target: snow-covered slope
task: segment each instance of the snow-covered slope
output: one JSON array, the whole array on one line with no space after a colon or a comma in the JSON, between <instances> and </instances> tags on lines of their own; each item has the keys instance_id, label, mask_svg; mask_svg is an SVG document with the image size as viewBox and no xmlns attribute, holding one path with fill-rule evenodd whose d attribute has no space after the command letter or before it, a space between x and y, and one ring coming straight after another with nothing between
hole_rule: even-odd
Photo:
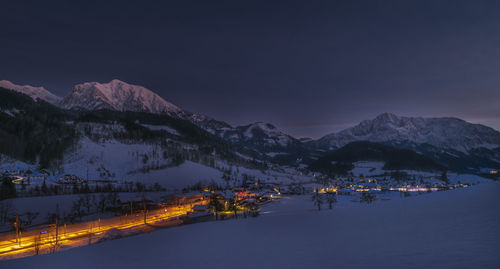
<instances>
[{"instance_id":1,"label":"snow-covered slope","mask_svg":"<svg viewBox=\"0 0 500 269\"><path fill-rule=\"evenodd\" d=\"M9 81L5 80L0 80L0 87L7 89L16 91L25 94L29 96L35 100L37 99L41 99L48 102L53 104L57 104L61 99L61 98L53 94L47 90L43 87L36 87L28 85L17 85Z\"/></svg>"},{"instance_id":2,"label":"snow-covered slope","mask_svg":"<svg viewBox=\"0 0 500 269\"><path fill-rule=\"evenodd\" d=\"M157 183L168 189L179 189L199 183L208 185L211 181L221 185L226 184L223 178L223 173L220 169L233 170L233 166L223 161L214 161L216 167L210 167L201 163L186 161L178 165L173 163L172 156L176 153L170 153L159 145L138 142L134 143L123 143L109 137L98 142L85 137L79 141L72 151L66 153L62 164L62 172L72 174L85 179L116 180L123 182L139 182L149 185ZM263 181L278 183L290 183L290 181L311 181L309 177L301 175L294 169L278 171L270 170L264 171L247 168L239 165L231 174L236 184L242 184L243 174L255 177ZM98 129L96 124L93 129L104 137L106 132L110 133L120 128L117 126L102 126Z\"/></svg>"},{"instance_id":3,"label":"snow-covered slope","mask_svg":"<svg viewBox=\"0 0 500 269\"><path fill-rule=\"evenodd\" d=\"M410 117L403 117L388 113L384 113L371 120L366 120L355 126L337 133L330 134L316 141L319 146L327 148L338 148L350 142L363 140L374 142L408 142L420 144L428 144L440 148L447 148L465 152L471 149L484 147L490 149L500 147L500 132L486 126L478 124L473 124L457 118L432 118Z\"/></svg>"},{"instance_id":4,"label":"snow-covered slope","mask_svg":"<svg viewBox=\"0 0 500 269\"><path fill-rule=\"evenodd\" d=\"M87 138L83 138L79 143L74 152L66 154L63 164L63 168L66 173L71 173L83 178L89 177L89 179L109 179L114 180L140 182L150 185L157 183L166 188L180 188L200 182L208 182L212 179L218 183L222 182L222 172L215 169L195 163L187 161L179 166L172 165L172 160L169 158L164 158L159 154L162 150L159 146L154 144L132 143L122 143L115 140L109 140L99 143L94 142Z\"/></svg>"},{"instance_id":5,"label":"snow-covered slope","mask_svg":"<svg viewBox=\"0 0 500 269\"><path fill-rule=\"evenodd\" d=\"M61 106L67 109L80 109L87 110L108 109L122 111L151 112L152 113L165 113L175 115L182 112L180 108L165 100L155 93L144 87L136 85L132 85L116 79L110 82L102 84L97 82L88 82L81 84L75 86L73 92L61 101Z\"/></svg>"},{"instance_id":6,"label":"snow-covered slope","mask_svg":"<svg viewBox=\"0 0 500 269\"><path fill-rule=\"evenodd\" d=\"M211 133L212 134L220 133L226 130L230 130L234 128L233 127L227 123L222 121L219 121L204 115L193 113L185 112L183 116L186 119L190 121L201 128Z\"/></svg>"}]
</instances>

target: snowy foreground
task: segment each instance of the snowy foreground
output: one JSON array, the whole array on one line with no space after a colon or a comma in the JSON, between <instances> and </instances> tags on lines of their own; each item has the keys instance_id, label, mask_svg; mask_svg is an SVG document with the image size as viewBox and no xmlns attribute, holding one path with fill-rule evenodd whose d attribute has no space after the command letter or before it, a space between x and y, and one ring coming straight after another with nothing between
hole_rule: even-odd
<instances>
[{"instance_id":1,"label":"snowy foreground","mask_svg":"<svg viewBox=\"0 0 500 269\"><path fill-rule=\"evenodd\" d=\"M500 182L491 182L467 188L378 202L368 205L350 202L341 203L332 210L315 211L309 196L290 196L262 208L261 217L188 225L51 254L1 262L1 268L213 268L500 268Z\"/></svg>"}]
</instances>

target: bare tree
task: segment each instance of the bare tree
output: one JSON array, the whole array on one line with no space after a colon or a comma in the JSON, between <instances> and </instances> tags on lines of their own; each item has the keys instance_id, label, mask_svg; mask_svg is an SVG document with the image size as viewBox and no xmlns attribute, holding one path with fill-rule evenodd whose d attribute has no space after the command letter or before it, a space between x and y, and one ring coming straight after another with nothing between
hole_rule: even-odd
<instances>
[{"instance_id":1,"label":"bare tree","mask_svg":"<svg viewBox=\"0 0 500 269\"><path fill-rule=\"evenodd\" d=\"M64 170L62 166L62 160L56 158L52 160L51 160L49 164L48 170L50 171L53 176L63 173Z\"/></svg>"},{"instance_id":2,"label":"bare tree","mask_svg":"<svg viewBox=\"0 0 500 269\"><path fill-rule=\"evenodd\" d=\"M372 194L367 192L363 192L361 196L360 202L370 203L374 201L375 201L376 197L376 196Z\"/></svg>"},{"instance_id":3,"label":"bare tree","mask_svg":"<svg viewBox=\"0 0 500 269\"><path fill-rule=\"evenodd\" d=\"M80 198L74 202L72 208L73 213L77 216L79 217L80 221L81 221L83 214L83 198Z\"/></svg>"},{"instance_id":4,"label":"bare tree","mask_svg":"<svg viewBox=\"0 0 500 269\"><path fill-rule=\"evenodd\" d=\"M34 249L35 255L39 255L41 242L41 236L39 233L36 237L35 235L34 242Z\"/></svg>"},{"instance_id":5,"label":"bare tree","mask_svg":"<svg viewBox=\"0 0 500 269\"><path fill-rule=\"evenodd\" d=\"M8 222L8 218L12 207L12 202L10 201L0 201L0 223L4 223Z\"/></svg>"},{"instance_id":6,"label":"bare tree","mask_svg":"<svg viewBox=\"0 0 500 269\"><path fill-rule=\"evenodd\" d=\"M104 213L106 207L107 201L106 196L105 198L104 194L101 194L98 199L97 198L96 200L94 195L93 204L97 211L97 213Z\"/></svg>"},{"instance_id":7,"label":"bare tree","mask_svg":"<svg viewBox=\"0 0 500 269\"><path fill-rule=\"evenodd\" d=\"M49 236L50 240L48 242L48 251L49 253L53 253L57 251L59 247L58 241L57 239L58 235L57 233L54 235Z\"/></svg>"},{"instance_id":8,"label":"bare tree","mask_svg":"<svg viewBox=\"0 0 500 269\"><path fill-rule=\"evenodd\" d=\"M315 206L317 206L319 212L321 210L321 206L323 203L323 199L321 195L320 195L318 191L315 191L315 192L312 197L312 200Z\"/></svg>"},{"instance_id":9,"label":"bare tree","mask_svg":"<svg viewBox=\"0 0 500 269\"><path fill-rule=\"evenodd\" d=\"M237 213L238 209L236 201L234 198L230 198L228 201L228 210L233 211L234 213L234 217L237 218Z\"/></svg>"},{"instance_id":10,"label":"bare tree","mask_svg":"<svg viewBox=\"0 0 500 269\"><path fill-rule=\"evenodd\" d=\"M88 244L89 246L92 242L92 230L93 226L94 225L90 224L88 234Z\"/></svg>"},{"instance_id":11,"label":"bare tree","mask_svg":"<svg viewBox=\"0 0 500 269\"><path fill-rule=\"evenodd\" d=\"M24 224L27 226L32 225L33 221L36 219L39 214L39 212L29 212L29 211L25 213Z\"/></svg>"},{"instance_id":12,"label":"bare tree","mask_svg":"<svg viewBox=\"0 0 500 269\"><path fill-rule=\"evenodd\" d=\"M337 201L337 196L335 192L327 192L326 195L326 200L329 206L330 211L331 210L333 206Z\"/></svg>"},{"instance_id":13,"label":"bare tree","mask_svg":"<svg viewBox=\"0 0 500 269\"><path fill-rule=\"evenodd\" d=\"M92 196L90 194L86 193L83 198L83 205L87 210L87 214L90 214L92 207Z\"/></svg>"}]
</instances>

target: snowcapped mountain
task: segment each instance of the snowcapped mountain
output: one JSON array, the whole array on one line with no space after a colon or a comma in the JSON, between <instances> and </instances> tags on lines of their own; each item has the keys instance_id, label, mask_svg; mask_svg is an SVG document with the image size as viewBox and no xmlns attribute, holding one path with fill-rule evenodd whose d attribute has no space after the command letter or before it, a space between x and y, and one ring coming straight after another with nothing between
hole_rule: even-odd
<instances>
[{"instance_id":1,"label":"snowcapped mountain","mask_svg":"<svg viewBox=\"0 0 500 269\"><path fill-rule=\"evenodd\" d=\"M142 86L129 84L120 80L114 79L108 83L88 82L81 84L75 86L73 92L61 101L61 106L66 109L85 110L93 110L106 109L122 111L147 112L157 114L166 114L170 116L187 120L213 134L218 130L232 127L227 123L210 118L210 117L186 111L167 101L152 91Z\"/></svg>"},{"instance_id":2,"label":"snowcapped mountain","mask_svg":"<svg viewBox=\"0 0 500 269\"><path fill-rule=\"evenodd\" d=\"M7 89L16 91L25 94L29 96L33 99L35 100L37 99L41 99L52 104L57 104L61 99L61 98L53 94L47 90L43 87L36 87L28 85L17 85L9 81L5 80L0 80L0 87Z\"/></svg>"},{"instance_id":3,"label":"snowcapped mountain","mask_svg":"<svg viewBox=\"0 0 500 269\"><path fill-rule=\"evenodd\" d=\"M288 163L296 163L298 159L307 158L309 157L309 149L304 144L294 137L283 132L273 125L269 123L257 122L248 125L240 126L233 128L224 128L216 130L216 135L240 147L247 153L259 156L261 158L270 158L277 162Z\"/></svg>"},{"instance_id":4,"label":"snowcapped mountain","mask_svg":"<svg viewBox=\"0 0 500 269\"><path fill-rule=\"evenodd\" d=\"M473 124L457 118L432 118L410 117L403 117L388 113L384 113L371 120L366 120L355 126L342 131L324 136L315 142L317 146L324 148L337 148L354 141L389 142L424 144L428 144L438 148L451 149L462 152L469 152L471 149L482 148L492 149L500 147L500 132L486 126L478 124Z\"/></svg>"},{"instance_id":5,"label":"snowcapped mountain","mask_svg":"<svg viewBox=\"0 0 500 269\"><path fill-rule=\"evenodd\" d=\"M115 79L108 83L88 82L81 84L75 86L73 92L68 96L62 100L61 105L63 108L70 109L89 110L108 109L122 111L133 111L138 112L163 113L171 115L176 115L182 112L180 108L165 100L158 95L146 88L141 86L129 84L119 80Z\"/></svg>"}]
</instances>

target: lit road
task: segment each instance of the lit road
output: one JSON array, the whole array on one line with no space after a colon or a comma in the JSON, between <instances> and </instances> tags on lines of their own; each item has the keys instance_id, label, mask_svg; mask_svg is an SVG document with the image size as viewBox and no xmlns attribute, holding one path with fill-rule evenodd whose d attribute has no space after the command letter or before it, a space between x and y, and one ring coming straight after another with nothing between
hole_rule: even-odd
<instances>
[{"instance_id":1,"label":"lit road","mask_svg":"<svg viewBox=\"0 0 500 269\"><path fill-rule=\"evenodd\" d=\"M15 233L6 235L0 237L0 260L25 257L40 254L50 253L59 250L63 250L74 247L82 246L97 242L106 237L106 232L112 229L117 229L123 232L123 235L139 233L156 229L144 223L144 213L137 213L136 215L115 217L111 218L80 223L68 225L61 225L57 231L57 240L56 237L56 229L54 225L41 227L34 230L26 231L22 233L20 242L17 242ZM176 206L172 206L147 212L146 217L146 223L152 224L156 227L166 227L178 225L182 223L177 217L188 214L195 204L208 204L208 200L204 200L184 205Z\"/></svg>"}]
</instances>

